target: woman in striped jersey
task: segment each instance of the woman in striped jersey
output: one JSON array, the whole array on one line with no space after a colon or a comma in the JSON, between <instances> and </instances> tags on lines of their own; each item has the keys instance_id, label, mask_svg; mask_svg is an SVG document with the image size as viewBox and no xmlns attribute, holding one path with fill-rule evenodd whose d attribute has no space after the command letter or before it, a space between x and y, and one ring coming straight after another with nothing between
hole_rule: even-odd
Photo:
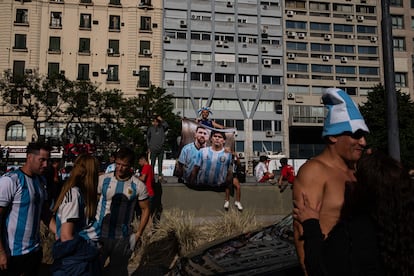
<instances>
[{"instance_id":1,"label":"woman in striped jersey","mask_svg":"<svg viewBox=\"0 0 414 276\"><path fill-rule=\"evenodd\" d=\"M89 155L83 154L76 159L71 175L64 185L55 205L53 210L56 215L56 235L58 239L54 244L53 251L54 263L52 267L53 275L100 275L99 249L96 245L98 238L89 236L95 231L87 231L93 226L97 203L97 189L99 166L98 160L94 157Z\"/></svg>"}]
</instances>

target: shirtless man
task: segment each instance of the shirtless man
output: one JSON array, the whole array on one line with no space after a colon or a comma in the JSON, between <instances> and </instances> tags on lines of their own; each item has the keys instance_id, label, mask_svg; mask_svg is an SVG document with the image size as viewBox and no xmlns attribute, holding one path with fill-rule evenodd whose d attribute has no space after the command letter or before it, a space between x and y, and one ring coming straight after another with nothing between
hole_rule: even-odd
<instances>
[{"instance_id":1,"label":"shirtless man","mask_svg":"<svg viewBox=\"0 0 414 276\"><path fill-rule=\"evenodd\" d=\"M324 127L322 135L326 142L326 146L323 152L319 155L305 163L300 169L295 179L293 189L293 199L298 202L302 202L304 193L309 199L310 207L315 208L320 204L320 227L325 236L328 234L338 221L344 200L345 184L350 181L355 181L354 170L355 163L359 160L366 146L365 134L369 131L358 109L347 94L341 89L331 88L326 90L322 97L325 105L328 109L328 113L324 123ZM295 244L301 265L305 272L303 242L300 238L303 232L301 224L295 220L294 223L294 232Z\"/></svg>"}]
</instances>

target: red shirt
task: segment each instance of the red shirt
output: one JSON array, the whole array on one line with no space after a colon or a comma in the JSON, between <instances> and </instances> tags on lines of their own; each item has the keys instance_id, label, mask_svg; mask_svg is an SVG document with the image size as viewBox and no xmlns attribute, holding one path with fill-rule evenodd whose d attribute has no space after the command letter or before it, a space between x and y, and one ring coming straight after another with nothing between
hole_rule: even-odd
<instances>
[{"instance_id":1,"label":"red shirt","mask_svg":"<svg viewBox=\"0 0 414 276\"><path fill-rule=\"evenodd\" d=\"M152 168L151 165L147 164L143 166L141 171L141 175L146 175L145 183L146 185L147 191L149 196L152 197L154 196L153 184L154 178L154 173Z\"/></svg>"},{"instance_id":2,"label":"red shirt","mask_svg":"<svg viewBox=\"0 0 414 276\"><path fill-rule=\"evenodd\" d=\"M284 180L285 180L289 181L287 182L293 184L295 177L294 170L292 166L290 165L284 165L281 170L281 174Z\"/></svg>"}]
</instances>

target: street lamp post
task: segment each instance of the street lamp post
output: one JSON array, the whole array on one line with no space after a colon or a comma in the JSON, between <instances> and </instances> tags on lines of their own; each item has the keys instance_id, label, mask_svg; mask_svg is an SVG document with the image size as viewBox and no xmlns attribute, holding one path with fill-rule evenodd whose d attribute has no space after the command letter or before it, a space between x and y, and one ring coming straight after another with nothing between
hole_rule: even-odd
<instances>
[{"instance_id":1,"label":"street lamp post","mask_svg":"<svg viewBox=\"0 0 414 276\"><path fill-rule=\"evenodd\" d=\"M395 80L394 59L393 50L392 27L390 12L390 0L381 0L382 12L382 19L381 23L382 31L383 57L384 76L386 96L387 108L388 143L388 147L389 155L395 159L400 161L400 144L399 140L398 117L397 97L395 91Z\"/></svg>"},{"instance_id":2,"label":"street lamp post","mask_svg":"<svg viewBox=\"0 0 414 276\"><path fill-rule=\"evenodd\" d=\"M183 74L182 91L182 104L183 104L182 108L183 118L185 117L185 79L187 71L187 68L184 67L183 70Z\"/></svg>"}]
</instances>

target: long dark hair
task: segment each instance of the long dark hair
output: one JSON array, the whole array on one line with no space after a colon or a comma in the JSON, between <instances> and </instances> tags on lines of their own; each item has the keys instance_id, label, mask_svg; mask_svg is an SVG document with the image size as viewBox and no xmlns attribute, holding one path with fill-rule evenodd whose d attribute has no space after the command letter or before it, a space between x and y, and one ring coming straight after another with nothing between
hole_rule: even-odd
<instances>
[{"instance_id":1,"label":"long dark hair","mask_svg":"<svg viewBox=\"0 0 414 276\"><path fill-rule=\"evenodd\" d=\"M361 196L357 197L359 206L369 212L376 224L378 242L379 248L385 271L385 275L412 275L414 271L414 259L413 255L414 249L414 182L411 178L406 168L399 162L379 151L374 151L373 153L363 156L357 165L356 175L358 183L355 187L355 194Z\"/></svg>"}]
</instances>

